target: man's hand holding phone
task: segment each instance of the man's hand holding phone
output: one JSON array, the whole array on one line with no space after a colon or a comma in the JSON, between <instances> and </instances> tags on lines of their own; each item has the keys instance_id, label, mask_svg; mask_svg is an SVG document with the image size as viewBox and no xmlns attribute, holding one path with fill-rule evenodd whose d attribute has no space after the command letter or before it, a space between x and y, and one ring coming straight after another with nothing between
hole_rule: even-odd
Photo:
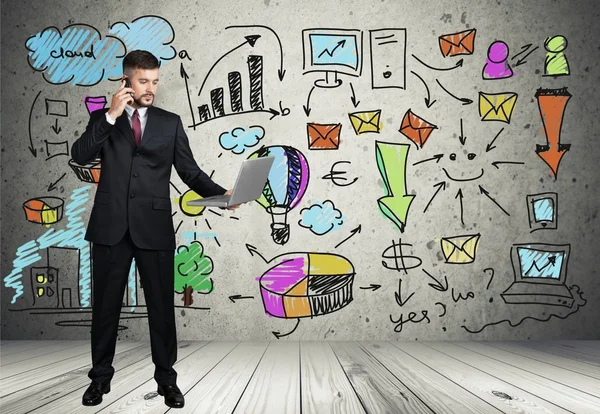
<instances>
[{"instance_id":1,"label":"man's hand holding phone","mask_svg":"<svg viewBox=\"0 0 600 414\"><path fill-rule=\"evenodd\" d=\"M110 108L108 111L108 115L113 119L115 119L121 115L125 109L126 104L131 104L133 101L133 95L135 91L131 87L131 85L128 78L124 78L119 89L115 93L112 97Z\"/></svg>"}]
</instances>

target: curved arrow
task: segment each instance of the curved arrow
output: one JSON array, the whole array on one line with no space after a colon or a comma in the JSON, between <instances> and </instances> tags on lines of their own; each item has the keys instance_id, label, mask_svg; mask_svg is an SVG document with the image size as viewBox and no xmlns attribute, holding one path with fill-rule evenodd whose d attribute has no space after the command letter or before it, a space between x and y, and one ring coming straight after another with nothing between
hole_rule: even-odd
<instances>
[{"instance_id":1,"label":"curved arrow","mask_svg":"<svg viewBox=\"0 0 600 414\"><path fill-rule=\"evenodd\" d=\"M413 54L412 53L412 57L418 61L420 63L430 69L438 71L446 71L453 70L459 67L462 67L463 63L463 59L458 60L455 65L455 66L448 68L437 68L429 65L425 63Z\"/></svg>"},{"instance_id":2,"label":"curved arrow","mask_svg":"<svg viewBox=\"0 0 600 414\"><path fill-rule=\"evenodd\" d=\"M272 331L272 332L275 336L278 339L284 336L287 336L294 332L298 326L300 322L300 318L297 318L297 320L296 324L293 329L289 332L284 334L282 334L278 331Z\"/></svg>"},{"instance_id":3,"label":"curved arrow","mask_svg":"<svg viewBox=\"0 0 600 414\"><path fill-rule=\"evenodd\" d=\"M463 105L468 105L473 103L473 101L467 98L461 98L456 96L450 92L440 83L438 79L436 79L436 81L441 88L448 94L455 99L461 102L462 102Z\"/></svg>"},{"instance_id":4,"label":"curved arrow","mask_svg":"<svg viewBox=\"0 0 600 414\"><path fill-rule=\"evenodd\" d=\"M315 88L315 86L313 86L309 92L306 105L303 105L303 108L306 115L308 117L311 111L310 104L310 97L312 93Z\"/></svg>"},{"instance_id":5,"label":"curved arrow","mask_svg":"<svg viewBox=\"0 0 600 414\"><path fill-rule=\"evenodd\" d=\"M197 96L200 96L204 86L210 74L216 65L225 57L239 48L243 47L247 42L253 48L256 42L261 36L259 35L249 35L245 37L246 41L230 50L220 57L212 66L209 70L204 79Z\"/></svg>"},{"instance_id":6,"label":"curved arrow","mask_svg":"<svg viewBox=\"0 0 600 414\"><path fill-rule=\"evenodd\" d=\"M424 98L427 108L429 108L437 101L435 100L431 102L430 100L431 98L430 96L430 92L427 84L422 77L417 74L416 72L412 71L410 72L419 78L426 88L427 96L428 97Z\"/></svg>"},{"instance_id":7,"label":"curved arrow","mask_svg":"<svg viewBox=\"0 0 600 414\"><path fill-rule=\"evenodd\" d=\"M356 234L361 232L361 225L358 226L358 227L352 230L350 236L347 237L335 246L334 248L337 248L352 237Z\"/></svg>"},{"instance_id":8,"label":"curved arrow","mask_svg":"<svg viewBox=\"0 0 600 414\"><path fill-rule=\"evenodd\" d=\"M280 81L282 81L284 77L286 72L287 71L283 69L284 63L282 45L281 41L279 37L275 31L271 28L267 26L261 25L234 25L225 27L225 29L236 28L263 28L268 30L272 32L275 36L278 42L280 54L280 67L278 70L278 76Z\"/></svg>"},{"instance_id":9,"label":"curved arrow","mask_svg":"<svg viewBox=\"0 0 600 414\"><path fill-rule=\"evenodd\" d=\"M38 98L42 91L39 91L34 100L30 110L28 125L29 137L30 142L30 146L28 147L30 151L34 157L37 157L37 150L34 148L32 139L31 126L32 115L35 104Z\"/></svg>"},{"instance_id":10,"label":"curved arrow","mask_svg":"<svg viewBox=\"0 0 600 414\"><path fill-rule=\"evenodd\" d=\"M265 263L269 263L268 262L263 255L259 252L258 251L256 247L249 244L247 244L245 245L252 257L255 254L261 258Z\"/></svg>"}]
</instances>

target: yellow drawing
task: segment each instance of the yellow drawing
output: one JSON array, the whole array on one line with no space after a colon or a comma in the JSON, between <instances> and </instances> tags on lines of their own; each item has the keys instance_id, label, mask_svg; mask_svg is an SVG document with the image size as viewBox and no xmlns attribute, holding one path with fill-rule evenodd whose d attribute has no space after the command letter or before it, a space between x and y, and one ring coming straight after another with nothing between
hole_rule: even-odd
<instances>
[{"instance_id":1,"label":"yellow drawing","mask_svg":"<svg viewBox=\"0 0 600 414\"><path fill-rule=\"evenodd\" d=\"M466 235L442 238L441 241L441 246L443 254L447 263L456 264L460 264L471 263L475 260L478 243L480 238L480 234L473 235Z\"/></svg>"},{"instance_id":2,"label":"yellow drawing","mask_svg":"<svg viewBox=\"0 0 600 414\"><path fill-rule=\"evenodd\" d=\"M358 112L350 113L349 117L356 134L359 135L363 133L379 133L381 128L380 123L381 110L375 110L377 111Z\"/></svg>"},{"instance_id":3,"label":"yellow drawing","mask_svg":"<svg viewBox=\"0 0 600 414\"><path fill-rule=\"evenodd\" d=\"M479 112L482 121L498 121L510 123L510 119L516 103L518 95L512 92L507 92L496 94L488 94L480 91L479 96Z\"/></svg>"}]
</instances>

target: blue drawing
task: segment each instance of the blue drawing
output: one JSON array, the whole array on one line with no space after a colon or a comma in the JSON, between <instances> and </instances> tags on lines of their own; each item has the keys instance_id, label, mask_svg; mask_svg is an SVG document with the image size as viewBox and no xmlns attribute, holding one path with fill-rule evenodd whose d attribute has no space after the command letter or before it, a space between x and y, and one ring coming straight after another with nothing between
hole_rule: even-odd
<instances>
[{"instance_id":1,"label":"blue drawing","mask_svg":"<svg viewBox=\"0 0 600 414\"><path fill-rule=\"evenodd\" d=\"M552 221L554 217L554 204L552 199L546 198L547 199L542 199L534 201L533 205L534 213L535 220L538 222L543 221Z\"/></svg>"},{"instance_id":2,"label":"blue drawing","mask_svg":"<svg viewBox=\"0 0 600 414\"><path fill-rule=\"evenodd\" d=\"M340 227L343 223L346 217L343 216L340 210L336 209L332 201L328 200L321 203L314 203L311 207L302 209L299 213L303 214L301 220L297 223L302 227L310 229L314 234L323 235Z\"/></svg>"},{"instance_id":3,"label":"blue drawing","mask_svg":"<svg viewBox=\"0 0 600 414\"><path fill-rule=\"evenodd\" d=\"M518 247L518 254L522 278L548 278L560 280L563 261L566 253L565 251L547 251L526 247Z\"/></svg>"},{"instance_id":4,"label":"blue drawing","mask_svg":"<svg viewBox=\"0 0 600 414\"><path fill-rule=\"evenodd\" d=\"M223 149L230 150L235 154L242 154L249 148L256 146L265 135L265 131L263 127L256 125L245 128L246 127L237 127L227 132L222 133L219 138L219 143Z\"/></svg>"},{"instance_id":5,"label":"blue drawing","mask_svg":"<svg viewBox=\"0 0 600 414\"><path fill-rule=\"evenodd\" d=\"M544 229L556 229L558 224L558 193L549 192L548 193L544 193L529 195L527 197L527 202L529 221L531 232Z\"/></svg>"},{"instance_id":6,"label":"blue drawing","mask_svg":"<svg viewBox=\"0 0 600 414\"><path fill-rule=\"evenodd\" d=\"M359 60L357 40L356 35L342 35L320 34L309 34L312 65L328 65L332 64L346 66L353 69L358 69Z\"/></svg>"}]
</instances>

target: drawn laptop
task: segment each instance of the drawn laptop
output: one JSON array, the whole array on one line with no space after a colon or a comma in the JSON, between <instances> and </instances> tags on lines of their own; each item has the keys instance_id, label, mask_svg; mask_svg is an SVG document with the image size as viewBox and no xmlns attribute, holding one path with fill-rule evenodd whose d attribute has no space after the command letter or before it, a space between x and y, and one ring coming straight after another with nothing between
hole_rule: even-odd
<instances>
[{"instance_id":1,"label":"drawn laptop","mask_svg":"<svg viewBox=\"0 0 600 414\"><path fill-rule=\"evenodd\" d=\"M505 303L518 304L544 304L571 307L574 301L569 289L565 285L567 273L567 264L570 253L570 245L539 244L530 243L513 245L511 251L511 259L513 266L515 281L501 295Z\"/></svg>"},{"instance_id":2,"label":"drawn laptop","mask_svg":"<svg viewBox=\"0 0 600 414\"><path fill-rule=\"evenodd\" d=\"M186 205L193 206L211 206L225 208L230 206L244 203L258 199L261 195L267 181L269 172L273 163L274 157L260 157L258 158L248 159L243 162L231 195L217 195L189 201Z\"/></svg>"}]
</instances>

